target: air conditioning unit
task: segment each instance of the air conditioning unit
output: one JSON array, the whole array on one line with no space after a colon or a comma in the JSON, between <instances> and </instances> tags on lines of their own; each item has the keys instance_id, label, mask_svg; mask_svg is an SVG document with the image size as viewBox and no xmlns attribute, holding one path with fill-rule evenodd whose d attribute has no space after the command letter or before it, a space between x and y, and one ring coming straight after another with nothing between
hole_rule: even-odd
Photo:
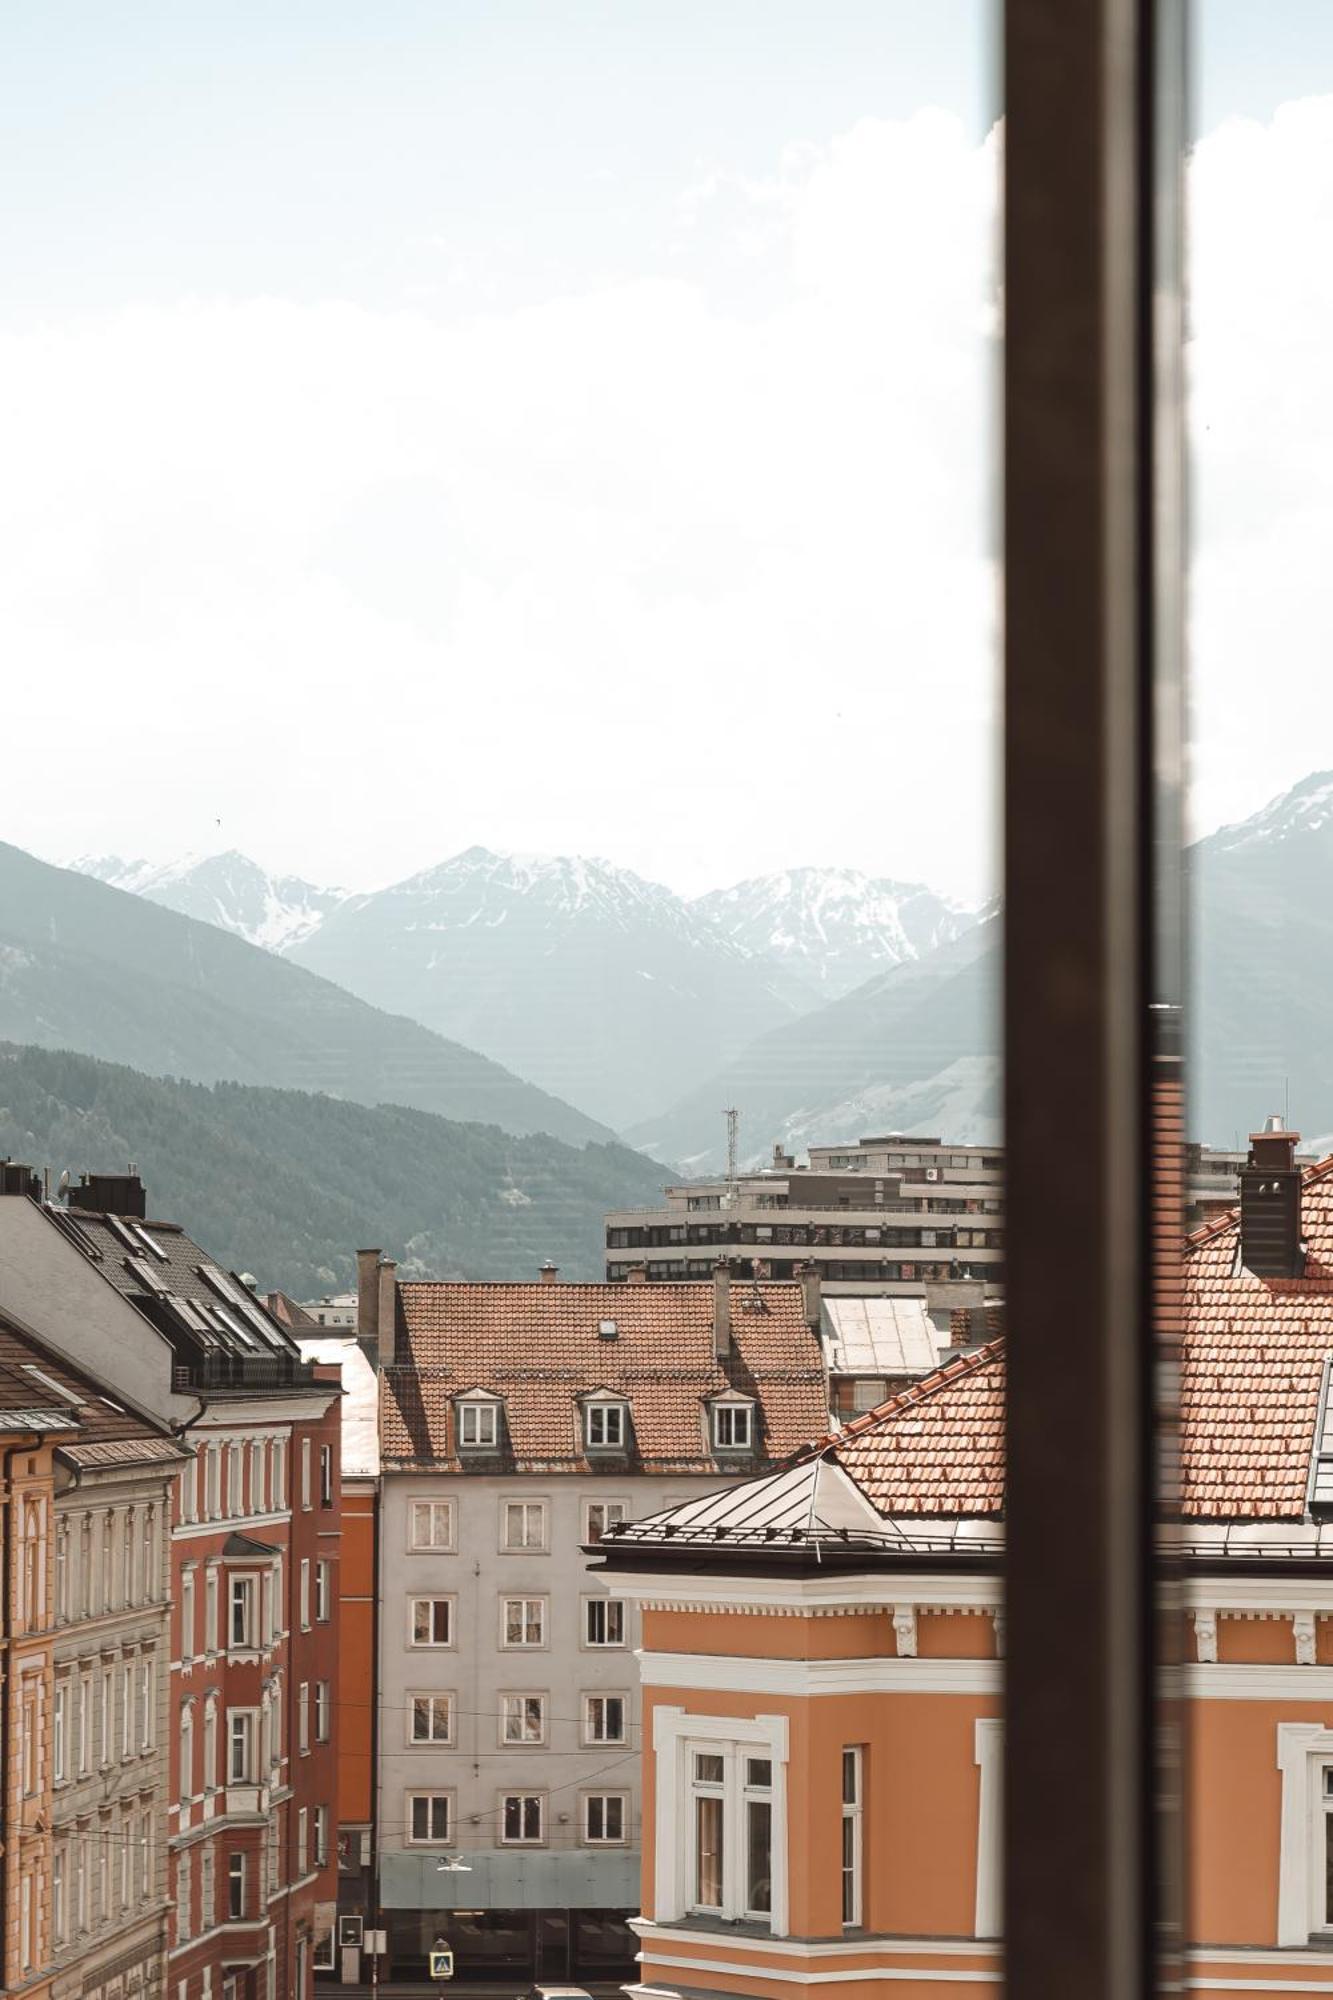
<instances>
[{"instance_id":1,"label":"air conditioning unit","mask_svg":"<svg viewBox=\"0 0 1333 2000\"><path fill-rule=\"evenodd\" d=\"M925 1169L925 1178L927 1182L934 1183L939 1181L940 1177L939 1169L934 1167Z\"/></svg>"}]
</instances>

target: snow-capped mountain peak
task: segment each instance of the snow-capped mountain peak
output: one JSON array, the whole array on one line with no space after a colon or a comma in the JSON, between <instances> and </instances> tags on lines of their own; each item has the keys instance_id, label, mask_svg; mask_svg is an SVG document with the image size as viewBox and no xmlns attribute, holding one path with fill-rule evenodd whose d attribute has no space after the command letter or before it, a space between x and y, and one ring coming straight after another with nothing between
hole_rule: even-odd
<instances>
[{"instance_id":1,"label":"snow-capped mountain peak","mask_svg":"<svg viewBox=\"0 0 1333 2000\"><path fill-rule=\"evenodd\" d=\"M797 867L714 891L695 900L691 908L749 952L774 958L801 974L826 995L834 998L879 971L921 956L973 927L977 915L922 885L869 876L850 868Z\"/></svg>"},{"instance_id":2,"label":"snow-capped mountain peak","mask_svg":"<svg viewBox=\"0 0 1333 2000\"><path fill-rule=\"evenodd\" d=\"M276 953L285 953L317 929L329 912L346 900L346 891L319 888L295 876L273 876L237 850L206 856L188 855L173 863L155 864L142 859L130 862L111 855L78 857L70 866L105 883L229 931Z\"/></svg>"},{"instance_id":3,"label":"snow-capped mountain peak","mask_svg":"<svg viewBox=\"0 0 1333 2000\"><path fill-rule=\"evenodd\" d=\"M1273 799L1246 820L1220 827L1207 844L1218 850L1232 849L1285 840L1297 835L1308 835L1333 821L1333 771L1315 772Z\"/></svg>"}]
</instances>

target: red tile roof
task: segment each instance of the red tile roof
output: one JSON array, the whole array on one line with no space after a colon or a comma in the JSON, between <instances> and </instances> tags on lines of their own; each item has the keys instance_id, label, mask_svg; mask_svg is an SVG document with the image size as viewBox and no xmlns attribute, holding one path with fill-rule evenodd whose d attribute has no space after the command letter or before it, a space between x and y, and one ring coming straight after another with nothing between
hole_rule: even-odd
<instances>
[{"instance_id":1,"label":"red tile roof","mask_svg":"<svg viewBox=\"0 0 1333 2000\"><path fill-rule=\"evenodd\" d=\"M1003 1342L997 1341L951 1362L844 1429L832 1453L880 1513L886 1516L994 1516L1003 1510L1005 1456L1004 1417L1005 1367Z\"/></svg>"},{"instance_id":2,"label":"red tile roof","mask_svg":"<svg viewBox=\"0 0 1333 2000\"><path fill-rule=\"evenodd\" d=\"M24 1393L29 1404L57 1409L73 1420L73 1429L55 1439L60 1453L78 1464L145 1463L165 1459L183 1461L189 1454L171 1438L165 1426L158 1426L118 1405L114 1386L80 1374L35 1339L0 1320L0 1372ZM57 1396L28 1370L35 1367L70 1400Z\"/></svg>"},{"instance_id":3,"label":"red tile roof","mask_svg":"<svg viewBox=\"0 0 1333 2000\"><path fill-rule=\"evenodd\" d=\"M1333 1352L1333 1162L1332 1158L1305 1172L1302 1184L1302 1227L1308 1246L1305 1275L1299 1279L1263 1279L1238 1267L1239 1218L1235 1211L1204 1225L1189 1238L1184 1261L1184 1324L1180 1386L1182 1510L1189 1518L1297 1520L1304 1515L1325 1362Z\"/></svg>"},{"instance_id":4,"label":"red tile roof","mask_svg":"<svg viewBox=\"0 0 1333 2000\"><path fill-rule=\"evenodd\" d=\"M714 1290L711 1282L631 1284L499 1284L401 1283L398 1288L398 1366L386 1370L381 1410L382 1449L386 1461L462 1469L453 1434L453 1398L472 1388L485 1389L505 1399L506 1463L531 1469L592 1470L582 1450L579 1397L604 1387L630 1403L635 1467L672 1472L719 1472L726 1465L709 1448L707 1400L731 1390L756 1398L762 1413L754 1465L785 1458L827 1431L828 1415L821 1351L806 1319L800 1282L751 1283L735 1279L731 1287L732 1353L724 1365L713 1357ZM617 1338L599 1338L599 1322L615 1321Z\"/></svg>"}]
</instances>

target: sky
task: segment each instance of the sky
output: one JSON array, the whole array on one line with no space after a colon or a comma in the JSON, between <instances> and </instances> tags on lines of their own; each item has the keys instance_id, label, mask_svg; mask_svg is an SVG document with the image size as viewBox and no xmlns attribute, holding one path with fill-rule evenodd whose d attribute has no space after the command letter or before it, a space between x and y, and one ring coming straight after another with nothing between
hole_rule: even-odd
<instances>
[{"instance_id":1,"label":"sky","mask_svg":"<svg viewBox=\"0 0 1333 2000\"><path fill-rule=\"evenodd\" d=\"M979 901L994 887L998 712L995 481L997 90L992 7L977 0L227 0L18 1L6 10L0 82L0 601L8 743L0 835L55 860L104 851L159 860L231 846L319 882L373 887L471 846L600 854L690 893L797 863L859 866ZM1200 829L1242 816L1333 755L1332 546L1333 12L1318 0L1200 0L1192 216L1194 819Z\"/></svg>"}]
</instances>

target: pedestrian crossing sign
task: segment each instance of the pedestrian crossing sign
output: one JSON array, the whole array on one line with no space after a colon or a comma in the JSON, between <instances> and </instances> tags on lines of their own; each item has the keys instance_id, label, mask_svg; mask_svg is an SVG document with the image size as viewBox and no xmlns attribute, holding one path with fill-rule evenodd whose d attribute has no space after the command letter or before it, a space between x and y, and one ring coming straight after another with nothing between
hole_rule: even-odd
<instances>
[{"instance_id":1,"label":"pedestrian crossing sign","mask_svg":"<svg viewBox=\"0 0 1333 2000\"><path fill-rule=\"evenodd\" d=\"M430 1977L438 1979L452 1979L454 1970L454 1960L452 1948L437 1946L431 1949L429 1956Z\"/></svg>"}]
</instances>

